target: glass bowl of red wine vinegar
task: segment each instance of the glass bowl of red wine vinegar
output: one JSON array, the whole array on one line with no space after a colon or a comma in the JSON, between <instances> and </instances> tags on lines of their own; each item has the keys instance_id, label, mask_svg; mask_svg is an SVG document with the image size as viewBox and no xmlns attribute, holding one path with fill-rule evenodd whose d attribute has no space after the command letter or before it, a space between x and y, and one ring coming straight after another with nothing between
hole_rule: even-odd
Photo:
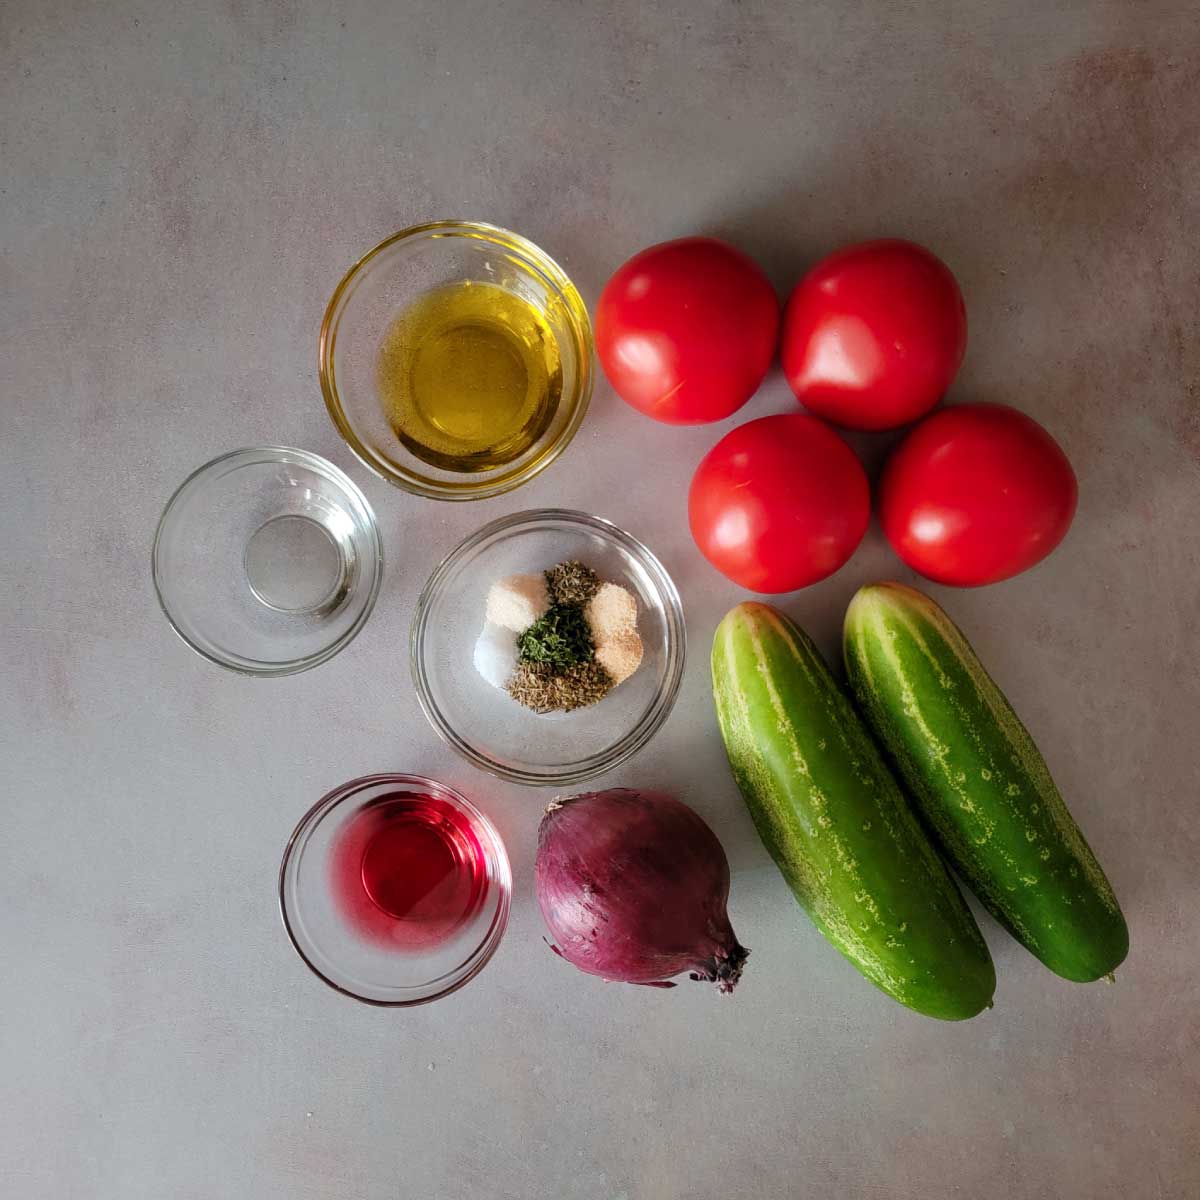
<instances>
[{"instance_id":1,"label":"glass bowl of red wine vinegar","mask_svg":"<svg viewBox=\"0 0 1200 1200\"><path fill-rule=\"evenodd\" d=\"M327 794L300 820L285 849L279 880L281 913L287 933L300 956L319 978L341 993L379 1006L407 1006L433 1001L461 987L483 968L500 942L507 923L511 894L511 872L505 848L493 824L460 793L434 780L406 774L377 774L350 781Z\"/></svg>"}]
</instances>

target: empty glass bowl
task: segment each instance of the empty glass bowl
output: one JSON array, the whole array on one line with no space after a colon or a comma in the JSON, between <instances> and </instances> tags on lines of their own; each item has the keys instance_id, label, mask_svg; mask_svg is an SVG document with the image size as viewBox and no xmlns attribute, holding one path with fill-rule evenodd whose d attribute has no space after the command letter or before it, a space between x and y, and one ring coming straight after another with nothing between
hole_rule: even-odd
<instances>
[{"instance_id":1,"label":"empty glass bowl","mask_svg":"<svg viewBox=\"0 0 1200 1200\"><path fill-rule=\"evenodd\" d=\"M153 578L160 604L170 624L190 647L215 663L251 675L282 675L304 670L328 659L355 636L372 610L382 577L383 551L373 512L361 491L341 470L313 453L285 447L262 447L231 452L208 463L189 476L170 499L158 525L152 553Z\"/></svg>"},{"instance_id":2,"label":"empty glass bowl","mask_svg":"<svg viewBox=\"0 0 1200 1200\"><path fill-rule=\"evenodd\" d=\"M585 414L592 387L592 331L585 304L562 268L531 242L521 236L481 222L438 221L402 230L371 250L342 278L329 303L320 332L319 373L328 412L349 446L366 466L396 486L426 497L450 500L470 500L498 495L524 483L548 466L569 443ZM534 440L514 459L486 469L463 471L442 469L419 457L403 444L386 415L378 381L381 348L396 318L416 301L443 286L467 282L496 285L523 299L543 317L556 343L561 369L561 388L556 407Z\"/></svg>"},{"instance_id":3,"label":"empty glass bowl","mask_svg":"<svg viewBox=\"0 0 1200 1200\"><path fill-rule=\"evenodd\" d=\"M606 520L579 512L551 509L519 513L496 520L467 538L435 569L418 601L411 633L411 666L418 699L433 727L448 744L481 769L515 782L536 785L566 785L589 779L629 759L653 737L671 712L681 682L685 653L685 628L680 596L663 566L642 543ZM638 671L596 703L567 713L536 714L484 679L474 667L474 648L485 621L486 597L493 582L512 574L537 573L567 560L580 560L605 580L625 586L638 600L638 629L645 650Z\"/></svg>"},{"instance_id":4,"label":"empty glass bowl","mask_svg":"<svg viewBox=\"0 0 1200 1200\"><path fill-rule=\"evenodd\" d=\"M483 968L503 938L510 908L511 874L505 847L491 822L462 795L437 781L405 774L378 774L353 780L329 792L302 819L287 843L279 876L280 915L295 949L315 974L336 990L367 1003L384 1006L410 1006L440 998L462 986Z\"/></svg>"}]
</instances>

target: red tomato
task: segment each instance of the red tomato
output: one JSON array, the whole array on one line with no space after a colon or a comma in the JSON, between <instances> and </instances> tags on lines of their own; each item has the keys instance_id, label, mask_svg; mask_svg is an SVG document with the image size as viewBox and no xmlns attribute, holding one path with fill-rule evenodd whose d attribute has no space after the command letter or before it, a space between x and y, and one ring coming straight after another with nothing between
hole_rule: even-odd
<instances>
[{"instance_id":1,"label":"red tomato","mask_svg":"<svg viewBox=\"0 0 1200 1200\"><path fill-rule=\"evenodd\" d=\"M701 462L693 478L689 496L689 518L692 535L703 554L721 572L745 588L764 593L784 592L807 586L833 573L848 560L864 535L869 520L870 496L866 474L851 448L825 423L803 414L784 414L755 419L726 434Z\"/></svg>"},{"instance_id":2,"label":"red tomato","mask_svg":"<svg viewBox=\"0 0 1200 1200\"><path fill-rule=\"evenodd\" d=\"M1077 483L1072 467L1056 441L1035 421L1014 409L1001 405L973 404L948 407L927 418L906 436L888 460L881 480L880 511L884 532L897 554L912 568L933 581L958 586L978 586L1009 578L1038 563L1060 543L1071 523L1077 503Z\"/></svg>"},{"instance_id":3,"label":"red tomato","mask_svg":"<svg viewBox=\"0 0 1200 1200\"><path fill-rule=\"evenodd\" d=\"M596 311L596 340L599 359L612 386L627 403L652 418L671 424L696 424L724 419L743 405L761 384L774 355L779 325L779 302L769 281L754 261L732 246L711 238L688 238L652 246L633 257L616 272L603 289Z\"/></svg>"},{"instance_id":4,"label":"red tomato","mask_svg":"<svg viewBox=\"0 0 1200 1200\"><path fill-rule=\"evenodd\" d=\"M931 409L948 389L964 357L967 333L965 306L955 278L945 264L925 248L902 240L880 240L843 248L821 261L795 286L784 317L782 368L796 396L808 410L837 424L859 430L887 430L915 420Z\"/></svg>"}]
</instances>

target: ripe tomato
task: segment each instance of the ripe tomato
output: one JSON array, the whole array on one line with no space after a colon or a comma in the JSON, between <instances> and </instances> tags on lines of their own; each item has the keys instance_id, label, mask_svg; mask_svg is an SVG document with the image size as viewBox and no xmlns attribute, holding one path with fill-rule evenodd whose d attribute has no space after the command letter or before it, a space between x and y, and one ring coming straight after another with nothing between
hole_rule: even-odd
<instances>
[{"instance_id":1,"label":"ripe tomato","mask_svg":"<svg viewBox=\"0 0 1200 1200\"><path fill-rule=\"evenodd\" d=\"M734 247L712 238L686 238L649 247L621 266L603 289L596 311L597 352L608 379L621 398L646 415L670 424L696 424L724 419L743 405L758 388L773 358L779 326L779 303L771 284L756 263Z\"/></svg>"},{"instance_id":2,"label":"ripe tomato","mask_svg":"<svg viewBox=\"0 0 1200 1200\"><path fill-rule=\"evenodd\" d=\"M1066 535L1077 505L1077 481L1067 457L1047 431L1026 415L1002 405L973 404L952 406L930 416L909 433L890 456L881 480L880 511L884 532L897 554L912 568L933 581L958 586L979 586L1012 577L1044 559Z\"/></svg>"},{"instance_id":3,"label":"ripe tomato","mask_svg":"<svg viewBox=\"0 0 1200 1200\"><path fill-rule=\"evenodd\" d=\"M803 414L784 414L755 419L726 434L701 462L692 480L689 497L689 523L699 549L717 569L746 589L767 593L787 592L815 582L833 573L847 561L864 535L869 520L870 496L866 474L851 448L823 422Z\"/></svg>"},{"instance_id":4,"label":"ripe tomato","mask_svg":"<svg viewBox=\"0 0 1200 1200\"><path fill-rule=\"evenodd\" d=\"M880 240L847 247L828 256L805 275L792 292L785 312L782 351L783 368L793 392L808 410L839 425L860 430L888 430L919 418L936 404L952 382L965 352L967 329L965 306L955 278L945 264L925 248L902 240Z\"/></svg>"}]
</instances>

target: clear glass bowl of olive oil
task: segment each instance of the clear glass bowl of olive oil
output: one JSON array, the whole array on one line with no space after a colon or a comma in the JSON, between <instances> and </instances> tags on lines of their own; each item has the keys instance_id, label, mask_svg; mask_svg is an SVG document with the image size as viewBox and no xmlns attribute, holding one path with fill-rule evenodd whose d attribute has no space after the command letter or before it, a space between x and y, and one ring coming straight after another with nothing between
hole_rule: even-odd
<instances>
[{"instance_id":1,"label":"clear glass bowl of olive oil","mask_svg":"<svg viewBox=\"0 0 1200 1200\"><path fill-rule=\"evenodd\" d=\"M593 345L586 305L562 268L531 242L513 233L482 223L439 221L402 230L369 252L346 274L330 300L320 334L319 363L323 393L333 421L361 462L391 483L426 497L455 500L486 498L508 491L536 476L566 447L582 420L591 394Z\"/></svg>"}]
</instances>

